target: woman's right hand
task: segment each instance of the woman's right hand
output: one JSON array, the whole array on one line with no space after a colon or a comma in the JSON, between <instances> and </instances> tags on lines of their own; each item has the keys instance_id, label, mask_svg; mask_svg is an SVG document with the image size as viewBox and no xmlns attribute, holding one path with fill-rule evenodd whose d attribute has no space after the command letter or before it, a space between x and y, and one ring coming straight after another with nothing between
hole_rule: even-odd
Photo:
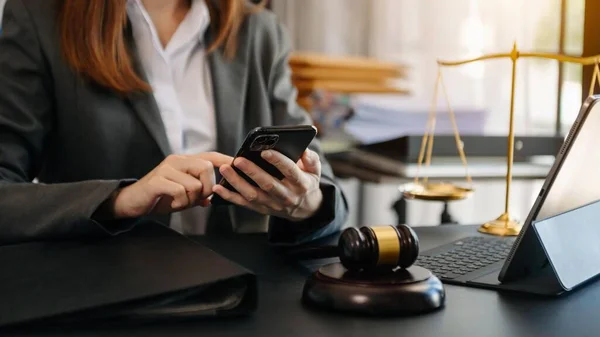
<instances>
[{"instance_id":1,"label":"woman's right hand","mask_svg":"<svg viewBox=\"0 0 600 337\"><path fill-rule=\"evenodd\" d=\"M214 168L232 163L233 157L213 152L194 155L170 155L162 163L141 179L135 183L117 191L109 202L112 218L133 218L150 214L167 214L196 206L206 206L210 203L207 198L213 193L212 189L215 183L215 175Z\"/></svg>"}]
</instances>

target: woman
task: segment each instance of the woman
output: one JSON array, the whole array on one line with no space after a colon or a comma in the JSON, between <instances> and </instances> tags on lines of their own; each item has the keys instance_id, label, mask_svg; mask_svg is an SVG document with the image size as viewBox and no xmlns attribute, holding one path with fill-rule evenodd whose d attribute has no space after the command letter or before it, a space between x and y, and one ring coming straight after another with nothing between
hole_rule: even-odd
<instances>
[{"instance_id":1,"label":"woman","mask_svg":"<svg viewBox=\"0 0 600 337\"><path fill-rule=\"evenodd\" d=\"M295 163L276 152L267 151L262 155L285 173L286 179L278 181L247 161L232 162L232 158L249 130L257 126L301 124L310 123L309 116L296 105L287 59L290 47L284 32L273 15L239 0L8 0L5 9L0 46L0 242L9 242L113 234L129 230L144 218L156 219L185 234L199 234L231 227L237 231L268 230L271 241L278 244L294 244L322 236L338 229L345 220L347 209L345 200L315 140L299 162ZM240 192L234 194L215 184L215 168ZM233 204L225 209L210 206L210 196L216 193ZM246 183L232 168L232 164L253 178L259 187Z\"/></svg>"}]
</instances>

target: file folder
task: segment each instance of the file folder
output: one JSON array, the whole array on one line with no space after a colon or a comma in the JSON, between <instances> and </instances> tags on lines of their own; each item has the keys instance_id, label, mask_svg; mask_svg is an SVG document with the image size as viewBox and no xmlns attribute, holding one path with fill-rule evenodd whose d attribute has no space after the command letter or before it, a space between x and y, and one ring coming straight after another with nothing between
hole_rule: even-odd
<instances>
[{"instance_id":1,"label":"file folder","mask_svg":"<svg viewBox=\"0 0 600 337\"><path fill-rule=\"evenodd\" d=\"M129 320L186 319L249 314L255 310L257 303L256 277L252 272L169 228L153 221L138 225L130 231L113 237L99 239L75 241L36 242L0 247L0 327L28 324L34 322L51 323L114 320Z\"/></svg>"}]
</instances>

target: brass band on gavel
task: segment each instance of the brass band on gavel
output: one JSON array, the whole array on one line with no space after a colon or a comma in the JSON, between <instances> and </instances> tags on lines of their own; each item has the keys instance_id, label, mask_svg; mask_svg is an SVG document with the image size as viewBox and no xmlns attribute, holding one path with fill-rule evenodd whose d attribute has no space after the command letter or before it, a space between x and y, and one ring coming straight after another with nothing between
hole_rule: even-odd
<instances>
[{"instance_id":1,"label":"brass band on gavel","mask_svg":"<svg viewBox=\"0 0 600 337\"><path fill-rule=\"evenodd\" d=\"M398 268L408 268L416 261L419 251L419 247L418 238L412 229L406 225L400 225L396 226L379 226L355 228L348 228L342 233L339 243L339 255L341 262L347 269L356 271L363 270L392 270Z\"/></svg>"}]
</instances>

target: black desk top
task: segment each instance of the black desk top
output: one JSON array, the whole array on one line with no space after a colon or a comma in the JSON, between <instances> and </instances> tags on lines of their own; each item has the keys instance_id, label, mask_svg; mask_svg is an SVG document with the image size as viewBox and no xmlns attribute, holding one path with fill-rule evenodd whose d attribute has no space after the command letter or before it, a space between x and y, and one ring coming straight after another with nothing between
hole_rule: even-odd
<instances>
[{"instance_id":1,"label":"black desk top","mask_svg":"<svg viewBox=\"0 0 600 337\"><path fill-rule=\"evenodd\" d=\"M446 307L434 313L422 316L398 318L371 318L313 311L302 306L300 300L305 274L296 267L286 263L266 245L265 237L260 235L250 235L234 238L213 238L209 241L199 240L231 259L255 271L259 279L259 309L250 317L212 321L164 324L136 327L93 328L88 331L79 328L68 330L22 331L14 335L33 336L43 335L64 336L168 336L172 337L183 336L321 336L458 336L462 337L475 335L488 336L597 336L600 329L600 283L592 284L569 295L556 299L504 294L494 291L446 285L447 297ZM443 226L416 228L423 250L469 235L476 235L476 226ZM202 268L202 266L190 266L190 268Z\"/></svg>"}]
</instances>

